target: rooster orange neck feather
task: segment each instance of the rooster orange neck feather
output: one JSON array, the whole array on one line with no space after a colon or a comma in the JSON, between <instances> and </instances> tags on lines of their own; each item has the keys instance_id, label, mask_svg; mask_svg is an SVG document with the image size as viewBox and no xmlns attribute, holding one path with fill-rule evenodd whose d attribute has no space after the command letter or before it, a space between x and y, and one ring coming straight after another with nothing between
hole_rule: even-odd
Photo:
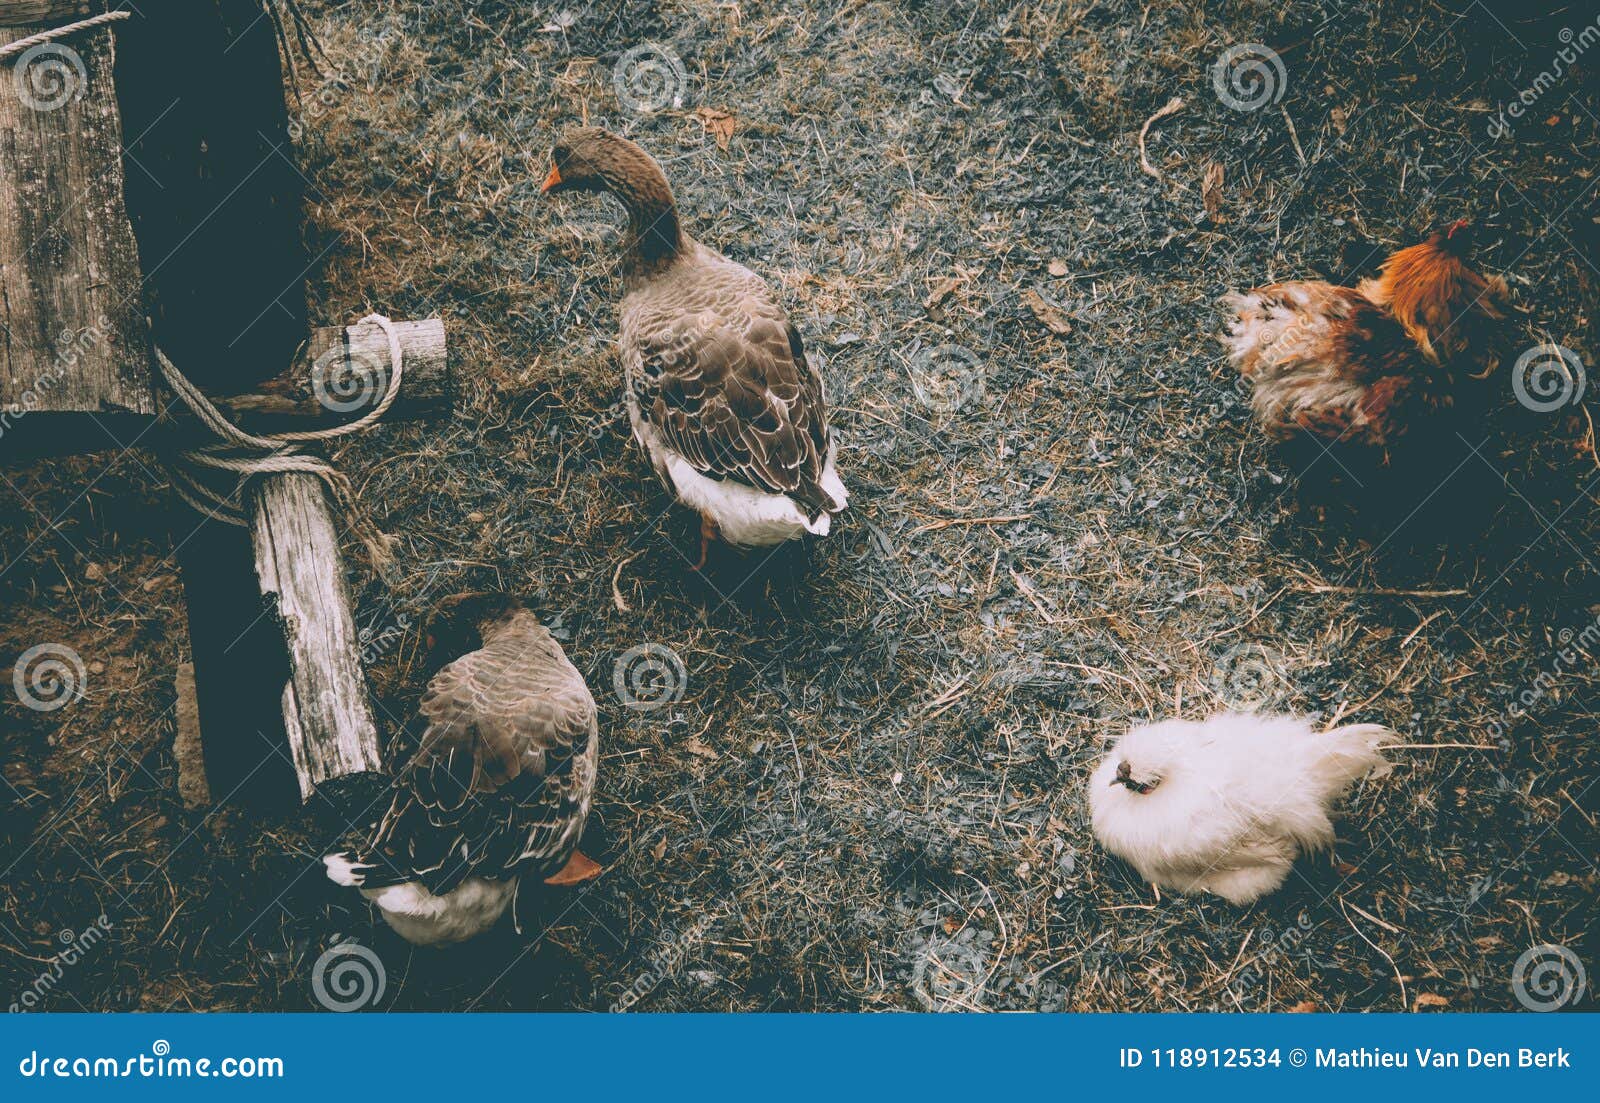
<instances>
[{"instance_id":1,"label":"rooster orange neck feather","mask_svg":"<svg viewBox=\"0 0 1600 1103\"><path fill-rule=\"evenodd\" d=\"M1396 252L1384 264L1377 279L1363 281L1360 291L1378 306L1387 308L1430 362L1438 365L1449 361L1466 334L1455 333L1457 318L1483 299L1487 282L1469 268L1451 251L1432 240Z\"/></svg>"}]
</instances>

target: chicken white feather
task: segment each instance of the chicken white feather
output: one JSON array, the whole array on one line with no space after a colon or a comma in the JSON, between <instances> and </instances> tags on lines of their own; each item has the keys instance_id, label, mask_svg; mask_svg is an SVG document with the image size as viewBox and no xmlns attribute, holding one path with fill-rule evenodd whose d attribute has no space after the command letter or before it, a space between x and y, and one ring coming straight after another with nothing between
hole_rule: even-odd
<instances>
[{"instance_id":1,"label":"chicken white feather","mask_svg":"<svg viewBox=\"0 0 1600 1103\"><path fill-rule=\"evenodd\" d=\"M1364 776L1385 776L1391 768L1380 749L1401 739L1382 725L1356 724L1317 733L1306 718L1225 713L1203 721L1172 720L1131 729L1113 748L1089 779L1088 793L1093 829L1106 849L1129 862L1150 882L1183 893L1209 892L1240 905L1280 888L1299 853L1331 848L1335 837L1329 811L1349 787Z\"/></svg>"}]
</instances>

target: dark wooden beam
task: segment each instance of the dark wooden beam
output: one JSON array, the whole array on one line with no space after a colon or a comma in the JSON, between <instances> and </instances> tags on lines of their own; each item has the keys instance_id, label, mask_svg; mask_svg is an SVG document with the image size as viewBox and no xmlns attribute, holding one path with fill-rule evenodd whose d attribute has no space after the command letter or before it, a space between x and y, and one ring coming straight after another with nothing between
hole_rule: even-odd
<instances>
[{"instance_id":1,"label":"dark wooden beam","mask_svg":"<svg viewBox=\"0 0 1600 1103\"><path fill-rule=\"evenodd\" d=\"M119 25L116 84L126 135L127 203L146 280L146 306L154 340L195 383L214 393L245 391L285 369L307 336L306 276L311 265L301 228L301 180L293 161L276 27L262 0L193 0L183 3L139 3L139 13ZM284 636L263 602L249 530L197 518L179 506L174 510L173 539L183 579L209 790L217 802L280 807L294 803L299 794L282 711L283 689L290 675Z\"/></svg>"}]
</instances>

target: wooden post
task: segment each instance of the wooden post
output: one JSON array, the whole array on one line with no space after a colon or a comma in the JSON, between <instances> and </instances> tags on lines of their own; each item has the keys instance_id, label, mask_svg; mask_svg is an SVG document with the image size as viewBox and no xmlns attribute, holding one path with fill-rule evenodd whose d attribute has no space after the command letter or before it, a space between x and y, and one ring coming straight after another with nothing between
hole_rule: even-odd
<instances>
[{"instance_id":1,"label":"wooden post","mask_svg":"<svg viewBox=\"0 0 1600 1103\"><path fill-rule=\"evenodd\" d=\"M0 64L0 460L20 459L48 440L53 450L80 451L126 446L156 413L137 256L123 198L122 135L113 84L113 32L103 26L34 48ZM81 15L84 4L0 2L0 43L11 43L37 30L24 24L32 20Z\"/></svg>"},{"instance_id":2,"label":"wooden post","mask_svg":"<svg viewBox=\"0 0 1600 1103\"><path fill-rule=\"evenodd\" d=\"M0 427L0 462L36 451L87 451L130 445L154 425L162 395L152 385L150 343L163 349L182 372L255 430L339 424L368 411L388 384L390 344L379 326L329 327L305 339L307 257L299 229L299 177L289 140L272 0L196 0L184 4L148 3L131 18L49 42L60 67L29 99L12 94L6 69L30 60L25 53L0 70L0 413L18 406ZM319 479L278 472L253 479L246 497L247 531L179 512L173 534L185 586L206 772L216 800L278 802L292 790L304 798L341 773L380 769L379 741L360 660L335 523ZM452 391L442 323L435 319L396 325L407 369L392 417L425 416L449 409ZM62 24L104 6L63 0L0 0L0 43L32 33L27 23ZM340 389L337 371L350 363L374 376L369 402ZM59 347L62 330L72 334L70 356Z\"/></svg>"},{"instance_id":3,"label":"wooden post","mask_svg":"<svg viewBox=\"0 0 1600 1103\"><path fill-rule=\"evenodd\" d=\"M256 479L250 492L255 565L262 590L282 631L289 656L289 676L283 688L282 704L287 736L302 799L309 798L318 786L336 776L382 769L376 726L359 657L359 640L351 613L336 533L321 480L310 474L281 474Z\"/></svg>"},{"instance_id":4,"label":"wooden post","mask_svg":"<svg viewBox=\"0 0 1600 1103\"><path fill-rule=\"evenodd\" d=\"M69 22L93 14L92 5L86 0L5 0L0 5L0 20L10 26L24 26L30 24L53 24Z\"/></svg>"},{"instance_id":5,"label":"wooden post","mask_svg":"<svg viewBox=\"0 0 1600 1103\"><path fill-rule=\"evenodd\" d=\"M390 351L387 334L377 323L362 323L348 327L323 327L315 330L289 370L243 394L212 396L222 413L251 432L265 432L325 428L357 419L379 401L390 378ZM402 389L385 416L385 422L423 419L447 415L453 403L454 379L448 359L443 321L436 319L392 322L403 353ZM340 384L352 380L358 390L351 393Z\"/></svg>"}]
</instances>

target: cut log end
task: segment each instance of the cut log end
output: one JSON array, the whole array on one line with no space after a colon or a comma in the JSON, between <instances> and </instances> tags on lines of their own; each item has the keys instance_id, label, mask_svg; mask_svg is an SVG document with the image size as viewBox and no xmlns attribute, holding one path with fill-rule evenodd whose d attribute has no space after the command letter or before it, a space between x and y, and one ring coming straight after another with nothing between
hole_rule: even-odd
<instances>
[{"instance_id":1,"label":"cut log end","mask_svg":"<svg viewBox=\"0 0 1600 1103\"><path fill-rule=\"evenodd\" d=\"M358 420L380 402L393 382L392 359L387 333L377 323L360 323L347 327L317 328L289 370L246 394L212 397L220 410L241 426L253 432L322 429ZM454 381L447 355L444 322L435 318L392 323L403 354L400 390L384 421L406 421L448 416L454 400Z\"/></svg>"}]
</instances>

